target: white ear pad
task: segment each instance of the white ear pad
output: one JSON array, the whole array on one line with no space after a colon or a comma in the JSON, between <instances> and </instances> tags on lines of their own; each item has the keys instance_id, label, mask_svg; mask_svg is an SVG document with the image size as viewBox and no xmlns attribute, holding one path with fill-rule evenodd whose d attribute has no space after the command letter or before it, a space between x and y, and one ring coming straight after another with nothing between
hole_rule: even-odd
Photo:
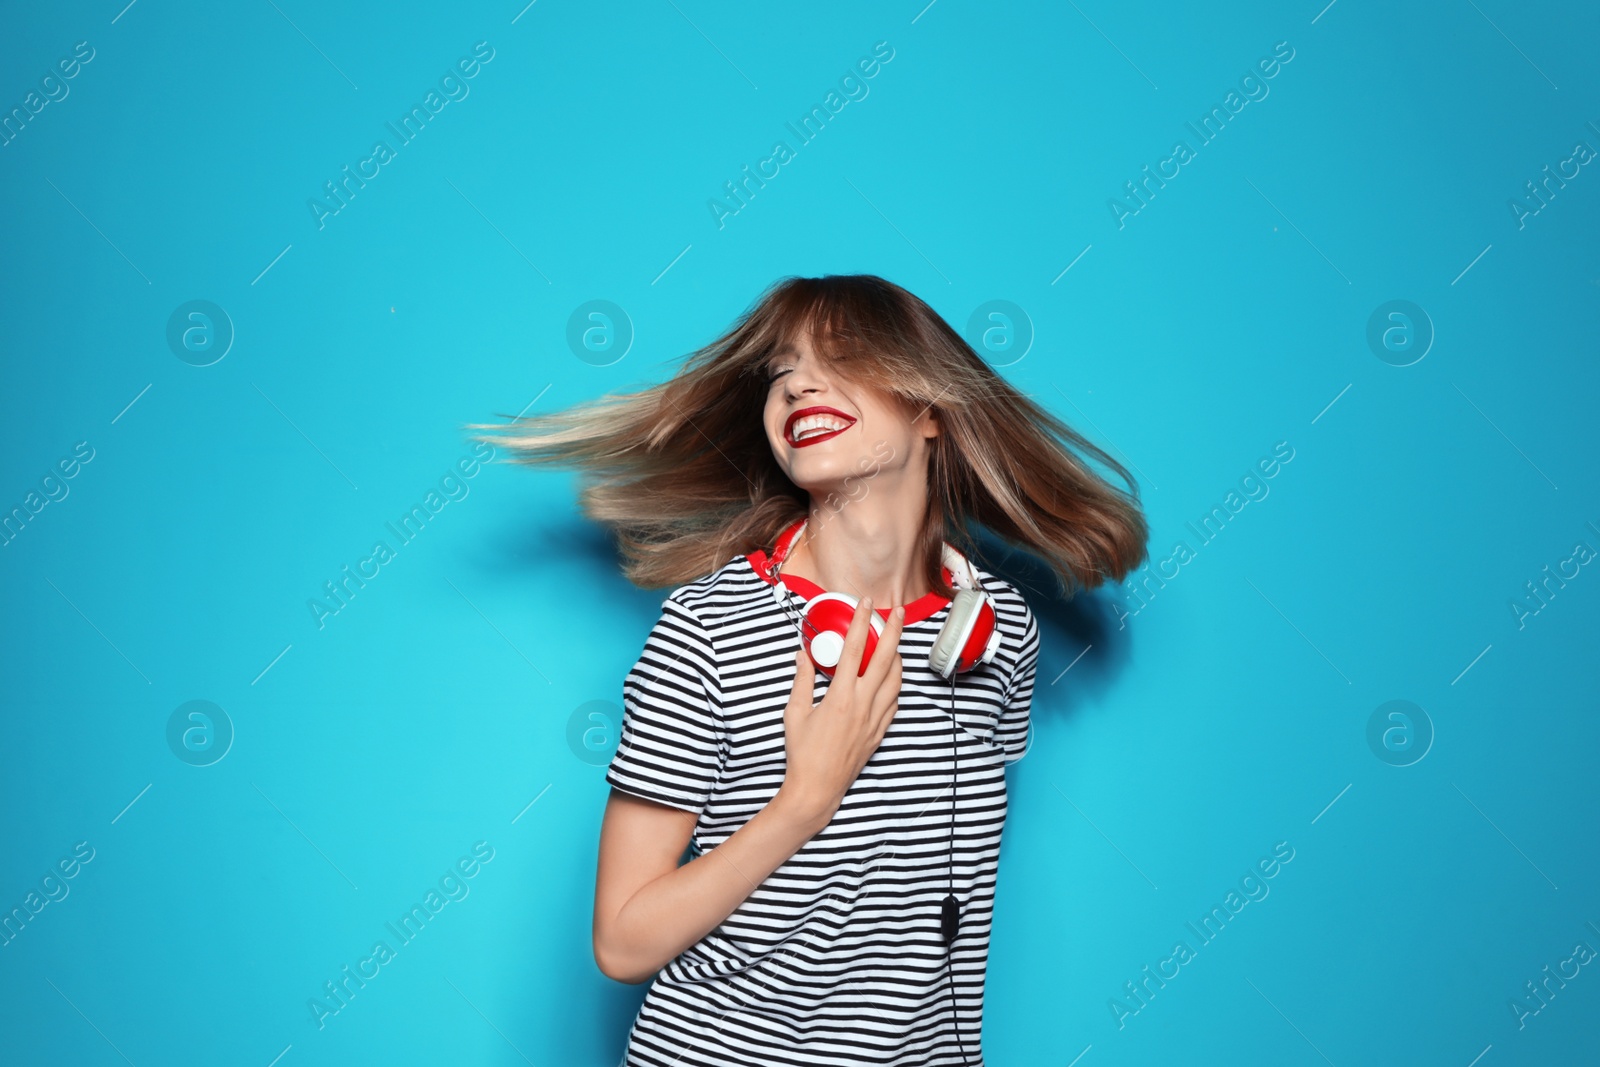
<instances>
[{"instance_id":1,"label":"white ear pad","mask_svg":"<svg viewBox=\"0 0 1600 1067\"><path fill-rule=\"evenodd\" d=\"M949 678L958 665L959 655L974 629L984 602L983 594L972 589L956 588L950 605L949 614L929 655L929 664L933 671L941 677Z\"/></svg>"}]
</instances>

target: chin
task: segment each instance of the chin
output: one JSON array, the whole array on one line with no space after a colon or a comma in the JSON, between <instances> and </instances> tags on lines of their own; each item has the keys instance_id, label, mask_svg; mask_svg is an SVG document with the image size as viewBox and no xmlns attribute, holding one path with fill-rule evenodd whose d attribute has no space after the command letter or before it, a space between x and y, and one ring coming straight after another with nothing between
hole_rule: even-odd
<instances>
[{"instance_id":1,"label":"chin","mask_svg":"<svg viewBox=\"0 0 1600 1067\"><path fill-rule=\"evenodd\" d=\"M821 442L816 445L796 449L788 446L790 466L795 473L803 475L808 472L824 477L830 476L840 479L851 474L857 474L869 461L869 457L838 447L830 447L834 442Z\"/></svg>"}]
</instances>

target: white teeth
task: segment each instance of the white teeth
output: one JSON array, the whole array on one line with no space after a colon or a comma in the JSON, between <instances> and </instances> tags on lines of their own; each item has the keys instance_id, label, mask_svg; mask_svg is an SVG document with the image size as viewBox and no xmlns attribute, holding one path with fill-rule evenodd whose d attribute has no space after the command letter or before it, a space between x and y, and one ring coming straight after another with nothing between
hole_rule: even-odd
<instances>
[{"instance_id":1,"label":"white teeth","mask_svg":"<svg viewBox=\"0 0 1600 1067\"><path fill-rule=\"evenodd\" d=\"M798 442L810 437L844 428L850 425L850 421L833 415L817 414L796 420L790 432L792 439Z\"/></svg>"}]
</instances>

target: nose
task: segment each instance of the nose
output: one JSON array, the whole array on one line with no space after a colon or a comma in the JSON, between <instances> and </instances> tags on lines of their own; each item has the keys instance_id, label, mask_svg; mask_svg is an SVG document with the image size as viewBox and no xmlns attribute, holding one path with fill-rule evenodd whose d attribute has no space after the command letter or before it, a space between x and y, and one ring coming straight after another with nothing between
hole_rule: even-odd
<instances>
[{"instance_id":1,"label":"nose","mask_svg":"<svg viewBox=\"0 0 1600 1067\"><path fill-rule=\"evenodd\" d=\"M824 391L826 387L825 376L819 372L815 361L805 360L798 363L784 378L785 391L790 402L805 395Z\"/></svg>"}]
</instances>

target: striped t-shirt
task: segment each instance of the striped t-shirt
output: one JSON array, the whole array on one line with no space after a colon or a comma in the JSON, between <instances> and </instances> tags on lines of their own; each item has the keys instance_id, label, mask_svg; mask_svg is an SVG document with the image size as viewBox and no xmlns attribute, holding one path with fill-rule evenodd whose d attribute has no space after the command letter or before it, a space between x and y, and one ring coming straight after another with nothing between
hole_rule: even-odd
<instances>
[{"instance_id":1,"label":"striped t-shirt","mask_svg":"<svg viewBox=\"0 0 1600 1067\"><path fill-rule=\"evenodd\" d=\"M951 602L933 592L908 604L901 638L902 684L895 717L829 823L762 882L724 921L656 973L629 1034L625 1067L770 1067L774 1065L981 1065L979 1037L1001 831L1008 808L1004 767L1022 758L1029 744L1029 714L1040 641L1035 617L1013 584L973 564L995 604L1003 641L992 662L954 676L955 731L951 713L952 680L936 676L926 659ZM618 789L699 815L689 847L696 857L722 843L773 798L785 775L784 712L795 680L796 615L776 600L759 550L672 591L623 686L623 731L605 780ZM954 845L954 893L961 906L961 925L950 950L940 931L940 906L950 887L952 746L959 752ZM822 589L799 575L782 575L784 591L795 614ZM813 696L820 701L831 680L817 672Z\"/></svg>"}]
</instances>

